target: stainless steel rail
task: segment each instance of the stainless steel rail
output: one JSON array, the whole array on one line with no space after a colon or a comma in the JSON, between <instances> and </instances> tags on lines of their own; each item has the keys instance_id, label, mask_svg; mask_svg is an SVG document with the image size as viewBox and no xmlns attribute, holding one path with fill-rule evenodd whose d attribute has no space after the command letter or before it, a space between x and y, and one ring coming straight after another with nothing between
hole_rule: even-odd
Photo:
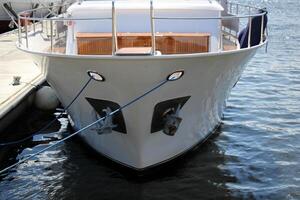
<instances>
[{"instance_id":1,"label":"stainless steel rail","mask_svg":"<svg viewBox=\"0 0 300 200\"><path fill-rule=\"evenodd\" d=\"M248 39L248 48L252 47L251 46L251 41L252 27L252 17L249 17L248 21L249 23L247 24L249 24ZM263 24L262 25L263 27Z\"/></svg>"},{"instance_id":2,"label":"stainless steel rail","mask_svg":"<svg viewBox=\"0 0 300 200\"><path fill-rule=\"evenodd\" d=\"M156 48L155 37L155 26L154 15L153 0L150 0L150 15L151 23L150 21L151 25L151 40L152 46L151 50L152 48L151 53L153 55L155 55Z\"/></svg>"},{"instance_id":3,"label":"stainless steel rail","mask_svg":"<svg viewBox=\"0 0 300 200\"><path fill-rule=\"evenodd\" d=\"M238 43L237 33L234 35L230 33L226 34L223 33L222 22L228 20L233 20L248 19L249 34L248 37L248 48L252 47L251 46L252 22L253 17L261 17L261 30L260 43L263 43L265 38L263 25L264 23L264 17L267 13L266 12L258 13L256 12L261 9L256 7L245 5L237 3L228 3L227 5L231 14L226 16L216 17L172 17L164 16L156 17L154 7L153 0L150 0L150 6L151 34L151 55L155 55L156 46L156 42L155 38L156 34L155 29L155 20L219 20L221 28L220 27L219 44L219 51L223 51L223 39L225 35L228 35L236 40L236 43ZM19 34L19 45L22 45L23 39L22 32L25 31L25 40L26 48L29 49L29 32L31 37L37 33L36 28L36 23L41 23L43 28L43 21L50 22L50 47L51 53L53 53L54 45L54 22L59 22L82 21L89 21L108 20L112 20L112 55L115 55L118 48L116 18L116 9L115 2L116 1L112 0L112 13L111 17L93 18L74 18L67 16L62 15L50 18L36 17L35 13L32 17L22 14L26 13L31 12L33 13L46 8L37 8L32 10L28 10L18 14ZM29 23L24 23L24 27L22 29L21 23L28 21L37 22L33 24L33 30L28 30ZM241 9L247 10L247 14L240 15ZM256 13L252 13L254 10ZM65 5L66 7L70 5Z\"/></svg>"},{"instance_id":4,"label":"stainless steel rail","mask_svg":"<svg viewBox=\"0 0 300 200\"><path fill-rule=\"evenodd\" d=\"M236 15L232 15L219 17L166 17L156 17L152 15L151 16L151 20L154 25L154 20L188 20L186 21L194 20L219 20L221 25L223 20L244 19L248 19L248 24L249 28L248 33L248 48L252 47L251 46L252 23L252 21L253 17L261 17L262 22L261 25L261 31L260 44L263 43L264 39L264 17L267 13L266 12L258 13L251 14L252 10L255 10L256 12L260 10L260 8L255 7L237 3L228 3L227 6L228 6L231 13L232 13L234 5L236 8ZM222 51L223 49L223 37L222 28L220 29L219 42L219 50ZM248 15L241 15L239 14L241 6L242 7L243 7L248 11ZM235 39L238 40L237 36ZM231 33L229 33L232 37Z\"/></svg>"},{"instance_id":5,"label":"stainless steel rail","mask_svg":"<svg viewBox=\"0 0 300 200\"><path fill-rule=\"evenodd\" d=\"M112 55L116 55L115 54L118 48L117 36L116 17L115 2L114 0L112 2L112 19L111 17L112 21Z\"/></svg>"}]
</instances>

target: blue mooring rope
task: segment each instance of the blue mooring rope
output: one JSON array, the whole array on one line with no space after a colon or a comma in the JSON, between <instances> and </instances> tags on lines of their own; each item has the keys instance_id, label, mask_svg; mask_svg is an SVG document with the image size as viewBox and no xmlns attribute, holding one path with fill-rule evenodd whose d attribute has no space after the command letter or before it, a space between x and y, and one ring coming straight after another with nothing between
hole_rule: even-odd
<instances>
[{"instance_id":1,"label":"blue mooring rope","mask_svg":"<svg viewBox=\"0 0 300 200\"><path fill-rule=\"evenodd\" d=\"M53 123L65 113L76 100L81 94L93 79L92 78L88 78L90 79L86 82L73 99L65 108L62 112L51 121L38 131L28 136L21 139L9 142L1 143L0 144L0 148L6 146L14 145L25 141L31 138L35 135L39 134L43 131L50 127Z\"/></svg>"},{"instance_id":2,"label":"blue mooring rope","mask_svg":"<svg viewBox=\"0 0 300 200\"><path fill-rule=\"evenodd\" d=\"M172 81L172 79L168 80L168 78L157 85L140 96L132 100L126 104L115 110L103 117L86 126L70 135L64 138L45 148L27 157L20 160L16 163L12 165L7 167L4 169L0 171L0 175L1 174L5 172L34 157L54 147L82 132L86 130L103 120L121 111L125 108L136 102L149 94L157 89L158 89L168 82L171 81Z\"/></svg>"}]
</instances>

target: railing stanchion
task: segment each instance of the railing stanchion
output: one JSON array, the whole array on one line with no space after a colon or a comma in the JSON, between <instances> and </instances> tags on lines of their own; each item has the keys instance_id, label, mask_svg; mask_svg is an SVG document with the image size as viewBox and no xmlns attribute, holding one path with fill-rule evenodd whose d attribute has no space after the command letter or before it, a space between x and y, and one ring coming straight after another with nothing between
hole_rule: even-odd
<instances>
[{"instance_id":1,"label":"railing stanchion","mask_svg":"<svg viewBox=\"0 0 300 200\"><path fill-rule=\"evenodd\" d=\"M28 29L27 25L28 27L27 23L28 25L27 20L25 17L24 22L25 26L25 30L26 44L26 45L27 50L29 46L28 41Z\"/></svg>"},{"instance_id":2,"label":"railing stanchion","mask_svg":"<svg viewBox=\"0 0 300 200\"><path fill-rule=\"evenodd\" d=\"M112 55L116 55L115 54L118 48L117 39L116 24L116 14L115 5L115 1L113 0L112 3Z\"/></svg>"},{"instance_id":3,"label":"railing stanchion","mask_svg":"<svg viewBox=\"0 0 300 200\"><path fill-rule=\"evenodd\" d=\"M154 14L153 1L151 0L150 3L150 12L151 28L151 41L152 45L151 52L152 55L155 55L156 48L155 39L155 27Z\"/></svg>"},{"instance_id":4,"label":"railing stanchion","mask_svg":"<svg viewBox=\"0 0 300 200\"><path fill-rule=\"evenodd\" d=\"M42 19L41 21L41 25L42 33L44 33L44 21L42 18L42 14L40 12L40 19Z\"/></svg>"},{"instance_id":5,"label":"railing stanchion","mask_svg":"<svg viewBox=\"0 0 300 200\"><path fill-rule=\"evenodd\" d=\"M232 15L213 17L165 17L155 16L155 13L153 0L150 0L150 11L151 45L151 55L155 55L156 51L156 33L155 26L156 20L215 20L219 27L219 32L214 40L216 46L221 53L225 49L227 49L226 42L230 42L238 44L238 33L240 28L245 23L241 23L241 19L248 19L248 32L246 36L248 35L248 41L245 41L248 48L254 45L252 38L253 34L260 30L259 40L261 45L268 37L268 29L263 25L267 23L265 18L266 12L254 13L259 8L247 6L240 4L233 4L229 3L225 5L229 9L231 14L236 13L236 16ZM49 16L38 18L40 14L33 9L32 17L25 15L27 16L18 15L18 21L14 23L18 26L18 44L32 50L33 46L29 47L29 38L33 40L36 35L36 30L38 33L42 29L41 37L48 39L48 52L50 48L51 53L56 52L57 42L60 38L60 34L64 33L65 36L68 31L76 42L75 28L74 27L75 21L94 20L112 20L112 34L111 43L112 49L112 55L116 55L118 50L118 35L117 24L116 1L112 0L112 13L111 17L101 18L68 18L62 17L62 24L60 19L54 18L46 18ZM252 23L257 17L261 22L261 26L257 31ZM65 25L65 21L67 21L68 29L62 29L61 25ZM222 24L223 20L229 20L233 23L226 23ZM32 24L27 23L31 20ZM50 26L50 36L49 33L49 24ZM243 36L243 45L244 43L244 34ZM49 47L49 39L51 47ZM247 16L247 10L249 13ZM210 48L209 51L213 51Z\"/></svg>"},{"instance_id":6,"label":"railing stanchion","mask_svg":"<svg viewBox=\"0 0 300 200\"><path fill-rule=\"evenodd\" d=\"M22 35L20 34L22 34L21 30L22 32L21 28L22 30L20 15L18 17L18 32L19 46L21 45L22 41Z\"/></svg>"},{"instance_id":7,"label":"railing stanchion","mask_svg":"<svg viewBox=\"0 0 300 200\"><path fill-rule=\"evenodd\" d=\"M36 31L36 24L34 23L36 23L34 19L33 21L33 31L35 35Z\"/></svg>"},{"instance_id":8,"label":"railing stanchion","mask_svg":"<svg viewBox=\"0 0 300 200\"><path fill-rule=\"evenodd\" d=\"M261 22L261 36L260 43L263 43L264 37L264 14L260 17L262 17Z\"/></svg>"},{"instance_id":9,"label":"railing stanchion","mask_svg":"<svg viewBox=\"0 0 300 200\"><path fill-rule=\"evenodd\" d=\"M35 19L36 15L35 17L35 11L33 11L33 15L32 15L34 19L33 22L33 29L34 35L36 32L36 30L35 21L36 23Z\"/></svg>"},{"instance_id":10,"label":"railing stanchion","mask_svg":"<svg viewBox=\"0 0 300 200\"><path fill-rule=\"evenodd\" d=\"M219 51L223 51L223 35L222 20L222 16L220 19L220 28L219 43Z\"/></svg>"},{"instance_id":11,"label":"railing stanchion","mask_svg":"<svg viewBox=\"0 0 300 200\"><path fill-rule=\"evenodd\" d=\"M251 46L251 41L252 27L252 17L250 16L248 20L249 25L248 36L248 48L252 47Z\"/></svg>"},{"instance_id":12,"label":"railing stanchion","mask_svg":"<svg viewBox=\"0 0 300 200\"><path fill-rule=\"evenodd\" d=\"M51 49L50 47L52 53L53 51L53 20L50 20L50 39Z\"/></svg>"}]
</instances>

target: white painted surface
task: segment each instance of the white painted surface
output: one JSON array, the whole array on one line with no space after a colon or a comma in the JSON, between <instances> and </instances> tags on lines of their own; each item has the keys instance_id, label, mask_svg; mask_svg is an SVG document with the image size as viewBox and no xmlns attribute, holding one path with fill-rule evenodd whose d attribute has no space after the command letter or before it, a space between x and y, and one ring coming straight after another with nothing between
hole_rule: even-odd
<instances>
[{"instance_id":1,"label":"white painted surface","mask_svg":"<svg viewBox=\"0 0 300 200\"><path fill-rule=\"evenodd\" d=\"M145 56L141 59L128 57L113 57L104 59L97 57L86 59L79 56L70 58L52 56L47 58L48 62L45 62L49 68L47 80L57 92L59 98L65 106L69 103L88 78L86 70L96 70L105 76L106 82L92 82L70 109L69 113L75 123L77 130L95 121L95 114L93 109L84 97L109 100L123 105L165 79L167 75L176 70L185 69L185 74L180 80L169 83L123 111L128 134L115 132L111 134L99 135L93 130L86 131L80 135L89 145L97 151L123 164L137 169L141 169L167 160L187 150L207 136L221 120L224 103L229 94L232 87L240 76L246 63L256 52L256 48L222 53L211 56L203 56L183 57L170 56L166 59L161 56ZM172 137L165 135L161 131L151 134L150 130L153 111L155 105L162 101L185 96L191 96L190 100L184 106L180 114L183 120L177 133Z\"/></svg>"},{"instance_id":2,"label":"white painted surface","mask_svg":"<svg viewBox=\"0 0 300 200\"><path fill-rule=\"evenodd\" d=\"M32 60L31 56L25 53L18 50L15 45L17 38L16 33L11 32L9 33L0 35L0 118L1 118L16 106L26 95L34 87L30 84L39 84L45 80L41 69L36 66ZM11 84L14 76L21 76L21 84L17 86L12 86Z\"/></svg>"}]
</instances>

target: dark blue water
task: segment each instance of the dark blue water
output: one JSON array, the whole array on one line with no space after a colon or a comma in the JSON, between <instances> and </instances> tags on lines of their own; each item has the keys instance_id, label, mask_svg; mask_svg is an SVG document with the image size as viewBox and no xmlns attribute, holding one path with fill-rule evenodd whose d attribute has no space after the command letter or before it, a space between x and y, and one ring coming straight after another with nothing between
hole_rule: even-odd
<instances>
[{"instance_id":1,"label":"dark blue water","mask_svg":"<svg viewBox=\"0 0 300 200\"><path fill-rule=\"evenodd\" d=\"M141 177L132 174L119 168L108 161L94 154L77 139L68 142L54 149L37 156L37 161L32 160L21 165L4 176L0 181L0 199L149 199L296 199L300 199L300 30L300 0L295 0L246 0L242 3L248 2L269 8L270 26L270 40L267 54L264 53L264 49L260 50L249 64L240 81L232 92L225 111L223 123L214 136L207 143L163 169ZM1 165L5 165L47 146L47 142L43 144L45 139L40 136L33 142L26 143L21 146L0 150ZM22 120L24 127L29 130L27 120ZM59 139L61 135L52 135L51 140ZM43 118L43 122L48 122L52 116ZM27 119L31 118L37 114L32 113Z\"/></svg>"}]
</instances>

